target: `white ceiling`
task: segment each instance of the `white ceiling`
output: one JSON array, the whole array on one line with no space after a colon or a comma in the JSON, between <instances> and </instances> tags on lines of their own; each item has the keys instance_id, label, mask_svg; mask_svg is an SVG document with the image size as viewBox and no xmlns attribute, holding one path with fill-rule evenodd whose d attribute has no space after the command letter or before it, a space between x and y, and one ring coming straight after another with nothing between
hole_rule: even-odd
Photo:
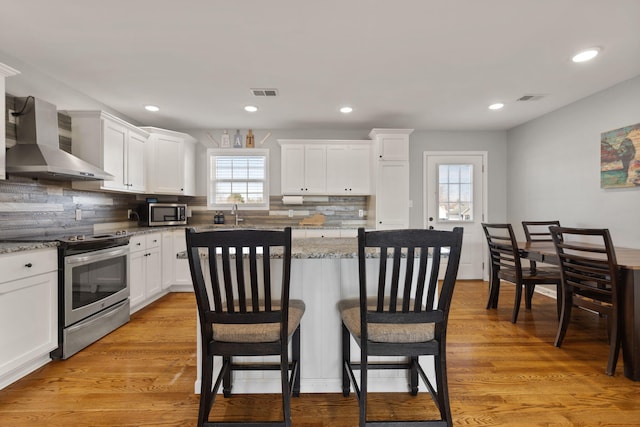
<instances>
[{"instance_id":1,"label":"white ceiling","mask_svg":"<svg viewBox=\"0 0 640 427\"><path fill-rule=\"evenodd\" d=\"M0 0L0 52L19 60L143 124L175 129L219 128L288 129L311 128L356 129L377 127L452 130L506 130L640 74L640 0L187 0L111 0L107 1L47 0ZM600 56L590 63L576 65L569 60L577 50L595 45L603 49ZM249 88L277 88L278 98L255 98ZM538 101L516 102L522 95L545 95ZM158 104L162 111L154 114L143 110L143 104ZM502 111L489 111L488 105L499 100L506 105ZM349 104L355 109L350 115L339 114L338 107ZM259 112L251 114L242 110L247 103L259 106Z\"/></svg>"}]
</instances>

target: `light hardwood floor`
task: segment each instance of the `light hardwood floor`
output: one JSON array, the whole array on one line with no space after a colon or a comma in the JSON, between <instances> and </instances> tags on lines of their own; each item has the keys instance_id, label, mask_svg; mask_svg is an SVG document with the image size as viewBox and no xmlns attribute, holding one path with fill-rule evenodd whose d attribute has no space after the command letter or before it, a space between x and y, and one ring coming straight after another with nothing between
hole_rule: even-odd
<instances>
[{"instance_id":1,"label":"light hardwood floor","mask_svg":"<svg viewBox=\"0 0 640 427\"><path fill-rule=\"evenodd\" d=\"M455 291L450 320L448 350L450 392L454 424L460 426L640 426L640 382L633 382L624 377L622 359L613 378L604 374L608 349L604 320L585 312L577 313L561 349L552 347L557 325L554 300L536 293L532 311L522 309L516 326L510 323L514 287L504 284L498 310L485 310L487 282L459 282ZM195 302L192 294L178 293L169 295L132 316L131 322L66 361L52 363L0 391L0 427L41 426L195 426L198 398L193 393L196 360L195 349ZM304 394L292 402L293 426L353 426L357 424L357 405L353 396L345 398L338 394ZM212 418L279 416L280 397L272 395L250 395L217 400ZM412 417L424 408L433 410L426 394L421 393L415 399L406 394L378 395L371 399L372 416L394 414L399 417Z\"/></svg>"}]
</instances>

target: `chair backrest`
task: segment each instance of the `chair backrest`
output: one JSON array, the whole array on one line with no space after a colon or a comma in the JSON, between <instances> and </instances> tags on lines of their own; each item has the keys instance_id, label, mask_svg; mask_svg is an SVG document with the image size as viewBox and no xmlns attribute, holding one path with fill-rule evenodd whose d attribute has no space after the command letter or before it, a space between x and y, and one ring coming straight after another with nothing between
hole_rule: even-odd
<instances>
[{"instance_id":1,"label":"chair backrest","mask_svg":"<svg viewBox=\"0 0 640 427\"><path fill-rule=\"evenodd\" d=\"M492 269L498 270L512 270L515 274L518 281L522 279L522 265L514 232L511 224L506 223L502 224L495 224L481 223L488 243L490 259Z\"/></svg>"},{"instance_id":2,"label":"chair backrest","mask_svg":"<svg viewBox=\"0 0 640 427\"><path fill-rule=\"evenodd\" d=\"M609 231L605 229L593 229L561 227L554 226L550 229L560 264L562 281L564 286L570 286L576 293L586 295L591 298L603 300L615 303L619 278L619 274L615 252ZM591 307L597 310L599 307Z\"/></svg>"},{"instance_id":3,"label":"chair backrest","mask_svg":"<svg viewBox=\"0 0 640 427\"><path fill-rule=\"evenodd\" d=\"M463 228L457 227L452 231L428 230L412 230L408 229L365 232L363 228L358 229L358 251L362 338L366 340L367 323L423 323L436 322L436 335L446 323L458 269L462 244ZM377 259L377 269L369 271L373 285L368 289L367 270L367 262L375 264ZM440 269L446 264L440 289L438 289ZM379 252L379 258L371 258L371 252Z\"/></svg>"},{"instance_id":4,"label":"chair backrest","mask_svg":"<svg viewBox=\"0 0 640 427\"><path fill-rule=\"evenodd\" d=\"M552 221L522 221L522 225L524 230L526 240L530 242L531 241L546 241L550 242L553 241L549 229L550 226L560 226L560 223L557 219Z\"/></svg>"},{"instance_id":5,"label":"chair backrest","mask_svg":"<svg viewBox=\"0 0 640 427\"><path fill-rule=\"evenodd\" d=\"M192 228L186 230L187 250L200 321L201 331L205 337L212 337L212 323L232 324L281 323L281 337L286 342L289 302L291 250L291 228L287 227L283 231L242 229L234 230L197 232ZM272 258L282 258L282 272L272 271Z\"/></svg>"}]
</instances>

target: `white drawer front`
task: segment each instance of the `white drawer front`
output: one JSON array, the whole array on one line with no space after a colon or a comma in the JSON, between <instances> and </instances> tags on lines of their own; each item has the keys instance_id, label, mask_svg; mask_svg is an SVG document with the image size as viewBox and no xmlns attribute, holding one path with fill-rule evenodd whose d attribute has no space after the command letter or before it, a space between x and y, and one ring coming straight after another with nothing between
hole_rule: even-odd
<instances>
[{"instance_id":1,"label":"white drawer front","mask_svg":"<svg viewBox=\"0 0 640 427\"><path fill-rule=\"evenodd\" d=\"M57 249L41 249L0 255L0 271L2 271L0 278L0 283L9 282L24 278L57 270L58 266L57 253Z\"/></svg>"},{"instance_id":2,"label":"white drawer front","mask_svg":"<svg viewBox=\"0 0 640 427\"><path fill-rule=\"evenodd\" d=\"M146 236L144 235L137 235L130 238L130 244L129 242L130 251L133 252L138 250L142 250L146 248Z\"/></svg>"}]
</instances>

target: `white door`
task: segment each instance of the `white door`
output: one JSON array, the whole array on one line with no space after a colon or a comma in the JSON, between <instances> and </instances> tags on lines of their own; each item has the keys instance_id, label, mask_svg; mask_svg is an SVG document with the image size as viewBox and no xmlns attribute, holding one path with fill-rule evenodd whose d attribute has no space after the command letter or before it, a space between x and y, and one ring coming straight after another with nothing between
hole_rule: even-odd
<instances>
[{"instance_id":1,"label":"white door","mask_svg":"<svg viewBox=\"0 0 640 427\"><path fill-rule=\"evenodd\" d=\"M445 230L451 230L455 227L464 227L463 245L458 275L458 279L484 279L483 266L485 247L485 242L481 224L486 214L486 162L487 156L486 152L424 152L424 188L426 189L424 213L424 227Z\"/></svg>"}]
</instances>

